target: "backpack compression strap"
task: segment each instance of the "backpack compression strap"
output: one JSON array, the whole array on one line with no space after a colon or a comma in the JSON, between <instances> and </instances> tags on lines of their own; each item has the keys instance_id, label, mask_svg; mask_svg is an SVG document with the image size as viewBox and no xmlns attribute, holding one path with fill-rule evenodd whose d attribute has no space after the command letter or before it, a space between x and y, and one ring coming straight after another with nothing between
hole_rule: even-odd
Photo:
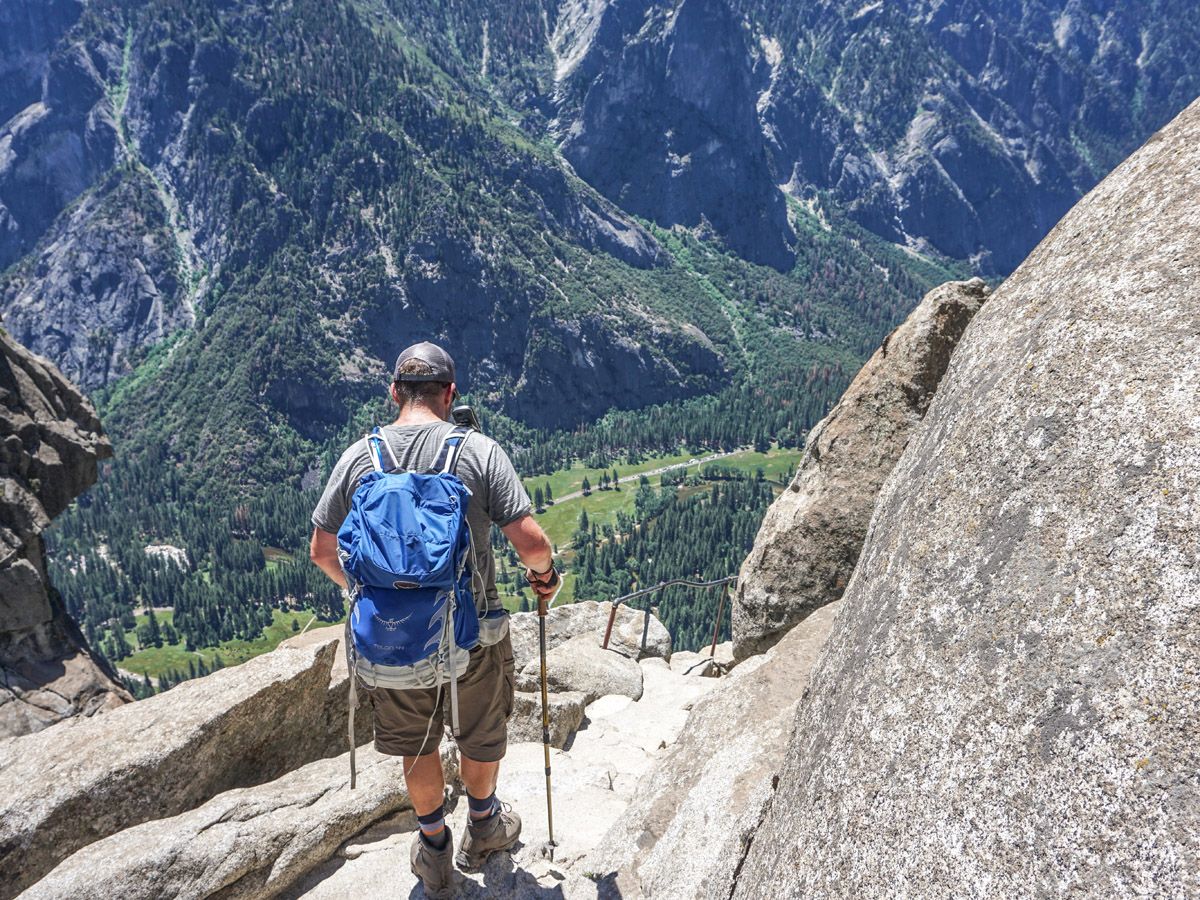
<instances>
[{"instance_id":1,"label":"backpack compression strap","mask_svg":"<svg viewBox=\"0 0 1200 900\"><path fill-rule=\"evenodd\" d=\"M463 447L472 429L467 426L455 426L446 436L438 456L432 466L431 471L446 474L456 474L457 463Z\"/></svg>"}]
</instances>

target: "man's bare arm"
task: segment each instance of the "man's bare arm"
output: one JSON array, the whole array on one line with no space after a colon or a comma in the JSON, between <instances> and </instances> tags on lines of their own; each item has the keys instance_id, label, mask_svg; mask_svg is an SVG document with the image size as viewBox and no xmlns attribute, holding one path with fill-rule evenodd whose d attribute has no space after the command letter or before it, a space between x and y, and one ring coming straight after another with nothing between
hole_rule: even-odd
<instances>
[{"instance_id":1,"label":"man's bare arm","mask_svg":"<svg viewBox=\"0 0 1200 900\"><path fill-rule=\"evenodd\" d=\"M332 580L342 589L346 589L346 581L337 552L338 547L336 535L319 528L314 528L310 544L310 559Z\"/></svg>"},{"instance_id":2,"label":"man's bare arm","mask_svg":"<svg viewBox=\"0 0 1200 900\"><path fill-rule=\"evenodd\" d=\"M543 572L549 570L553 564L552 545L545 533L532 515L526 515L506 525L501 529L516 551L523 564L536 572Z\"/></svg>"}]
</instances>

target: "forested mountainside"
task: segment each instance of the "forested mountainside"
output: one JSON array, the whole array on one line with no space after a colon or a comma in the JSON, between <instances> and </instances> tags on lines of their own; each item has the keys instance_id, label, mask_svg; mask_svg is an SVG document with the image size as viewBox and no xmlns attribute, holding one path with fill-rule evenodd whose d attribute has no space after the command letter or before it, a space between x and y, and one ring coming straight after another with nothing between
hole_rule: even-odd
<instances>
[{"instance_id":1,"label":"forested mountainside","mask_svg":"<svg viewBox=\"0 0 1200 900\"><path fill-rule=\"evenodd\" d=\"M529 474L589 453L605 459L679 447L730 447L801 434L819 418L870 350L932 284L973 267L990 275L1007 272L1078 194L1196 92L1196 27L1181 3L1151 2L1117 12L1082 3L784 4L730 0L433 3L425 0L151 0L8 0L0 8L0 304L10 333L92 392L117 452L98 485L51 536L71 611L98 624L141 605L173 605L197 636L256 633L276 603L336 603L307 564L266 565L263 547L299 552L314 492L340 446L382 415L385 374L399 347L418 337L441 340L459 360L460 380ZM148 557L145 547L166 542L183 553Z\"/></svg>"}]
</instances>

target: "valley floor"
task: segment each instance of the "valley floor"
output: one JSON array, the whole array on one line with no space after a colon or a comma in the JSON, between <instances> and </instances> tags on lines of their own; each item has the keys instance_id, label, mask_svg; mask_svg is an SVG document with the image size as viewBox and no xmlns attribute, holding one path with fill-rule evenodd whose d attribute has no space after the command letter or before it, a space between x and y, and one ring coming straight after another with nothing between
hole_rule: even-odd
<instances>
[{"instance_id":1,"label":"valley floor","mask_svg":"<svg viewBox=\"0 0 1200 900\"><path fill-rule=\"evenodd\" d=\"M539 485L550 489L556 499L536 517L568 564L559 604L576 601L576 576L569 566L575 555L571 545L582 511L599 526L616 524L618 512L634 516L637 481L642 477L658 479L665 473L697 475L707 465L715 464L751 476L759 472L780 491L804 455L802 449L774 446L765 453L746 448L724 453L701 451L649 456L636 464L591 469L579 462L546 476L534 476L524 480L531 494ZM223 665L236 665L272 649L299 630L334 623L316 618L310 608L272 611L272 620L255 639L236 639L189 651L182 636L174 643L163 642L162 646L141 646L135 629L128 630L127 640L134 652L117 662L122 674L157 686L161 676L173 677L172 682L195 676L197 667L204 666L204 672ZM498 585L504 605L512 612L529 607L529 593L515 594L506 563L500 558L501 579ZM276 547L263 547L267 568L295 564L309 566L307 559L297 558ZM601 474L618 470L620 490L599 490ZM172 609L166 607L155 609L160 627L175 623ZM138 627L149 621L143 610L134 617ZM593 486L588 495L582 494L582 482L587 477ZM610 596L590 596L582 599L606 600Z\"/></svg>"}]
</instances>

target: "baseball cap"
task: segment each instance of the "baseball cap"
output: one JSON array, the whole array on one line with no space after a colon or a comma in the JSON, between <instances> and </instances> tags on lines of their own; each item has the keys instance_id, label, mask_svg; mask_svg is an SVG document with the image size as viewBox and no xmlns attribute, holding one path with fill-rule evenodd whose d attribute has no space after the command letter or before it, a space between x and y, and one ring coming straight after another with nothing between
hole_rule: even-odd
<instances>
[{"instance_id":1,"label":"baseball cap","mask_svg":"<svg viewBox=\"0 0 1200 900\"><path fill-rule=\"evenodd\" d=\"M451 383L455 381L455 366L452 358L444 349L430 342L421 342L408 347L399 355L394 368L394 382L432 382ZM432 373L420 374L401 374L400 369L403 363L414 359L425 363L432 368Z\"/></svg>"}]
</instances>

